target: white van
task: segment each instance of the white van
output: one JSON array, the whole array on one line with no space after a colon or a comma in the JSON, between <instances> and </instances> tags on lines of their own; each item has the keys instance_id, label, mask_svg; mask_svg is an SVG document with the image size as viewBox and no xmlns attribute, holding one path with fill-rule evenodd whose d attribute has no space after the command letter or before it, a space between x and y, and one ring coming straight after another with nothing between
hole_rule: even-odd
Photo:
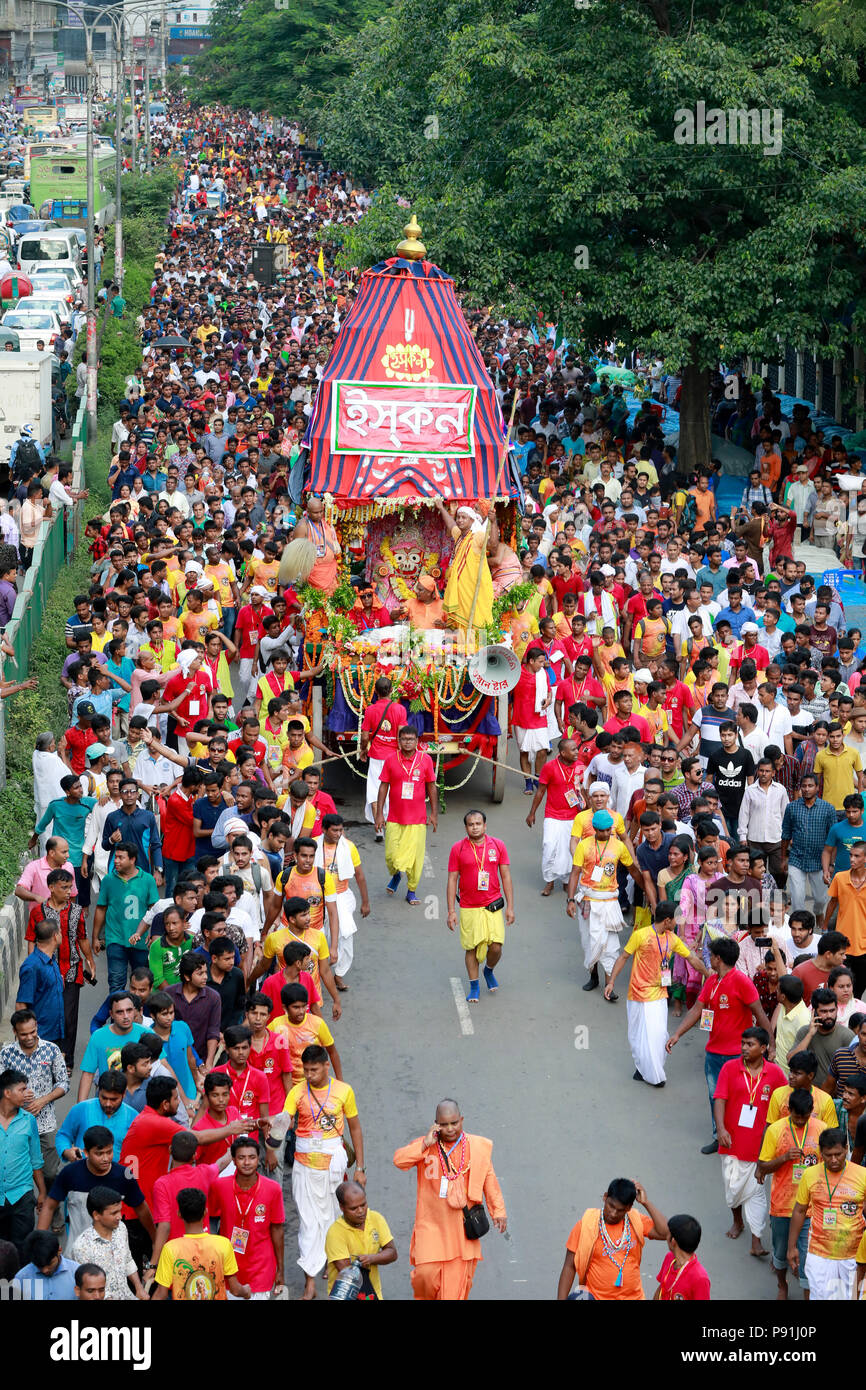
<instances>
[{"instance_id":1,"label":"white van","mask_svg":"<svg viewBox=\"0 0 866 1390\"><path fill-rule=\"evenodd\" d=\"M22 235L17 246L18 268L23 274L28 274L35 269L46 267L54 269L71 268L80 271L81 256L78 239L68 230L58 228L46 231Z\"/></svg>"}]
</instances>

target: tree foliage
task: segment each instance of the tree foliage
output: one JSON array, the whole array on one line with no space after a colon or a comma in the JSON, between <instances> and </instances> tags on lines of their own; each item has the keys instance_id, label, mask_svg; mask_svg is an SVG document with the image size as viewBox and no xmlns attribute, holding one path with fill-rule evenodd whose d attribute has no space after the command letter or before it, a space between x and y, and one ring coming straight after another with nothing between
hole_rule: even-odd
<instances>
[{"instance_id":1,"label":"tree foliage","mask_svg":"<svg viewBox=\"0 0 866 1390\"><path fill-rule=\"evenodd\" d=\"M315 111L347 73L347 63L338 42L381 12L388 0L248 0L244 5L232 0L216 0L211 17L214 44L192 65L191 90L197 98L298 117L307 104Z\"/></svg>"},{"instance_id":2,"label":"tree foliage","mask_svg":"<svg viewBox=\"0 0 866 1390\"><path fill-rule=\"evenodd\" d=\"M432 256L478 296L525 316L540 311L594 344L616 336L693 369L695 391L704 389L700 372L723 356L775 360L781 343L822 346L828 356L865 337L862 257L866 219L866 149L863 87L850 81L846 56L832 38L805 25L800 0L777 0L772 7L693 0L493 0L399 0L386 16L342 44L350 71L321 117L326 153L382 190L370 216L348 234L347 256L360 264L391 250L406 215L392 198L395 189L411 199ZM763 144L678 144L673 135L683 109L695 113L699 102L710 108L781 112L781 149L769 154Z\"/></svg>"}]
</instances>

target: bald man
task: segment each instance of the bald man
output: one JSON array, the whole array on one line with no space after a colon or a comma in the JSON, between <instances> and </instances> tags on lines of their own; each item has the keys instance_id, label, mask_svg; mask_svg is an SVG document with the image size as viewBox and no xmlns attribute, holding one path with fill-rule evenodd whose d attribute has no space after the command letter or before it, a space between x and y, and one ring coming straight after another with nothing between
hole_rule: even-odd
<instances>
[{"instance_id":1,"label":"bald man","mask_svg":"<svg viewBox=\"0 0 866 1390\"><path fill-rule=\"evenodd\" d=\"M436 1108L435 1119L427 1134L395 1152L393 1162L401 1170L417 1169L416 1215L410 1245L411 1279L415 1301L467 1301L478 1263L482 1258L481 1241L466 1238L463 1215L464 1207L485 1204L496 1229L504 1234L507 1222L504 1200L492 1164L492 1141L464 1132L464 1120L455 1099L443 1099Z\"/></svg>"},{"instance_id":2,"label":"bald man","mask_svg":"<svg viewBox=\"0 0 866 1390\"><path fill-rule=\"evenodd\" d=\"M335 528L326 521L323 502L318 498L311 496L307 499L305 513L298 522L292 534L292 540L306 539L316 546L316 559L309 576L310 585L328 595L333 593L339 581L339 561L342 553Z\"/></svg>"},{"instance_id":3,"label":"bald man","mask_svg":"<svg viewBox=\"0 0 866 1390\"><path fill-rule=\"evenodd\" d=\"M326 1235L325 1246L329 1295L339 1273L355 1259L359 1261L362 1273L362 1286L358 1293L358 1300L382 1301L380 1267L395 1262L398 1254L388 1223L382 1214L368 1208L365 1190L359 1183L350 1180L339 1184L335 1194L342 1214L333 1222Z\"/></svg>"}]
</instances>

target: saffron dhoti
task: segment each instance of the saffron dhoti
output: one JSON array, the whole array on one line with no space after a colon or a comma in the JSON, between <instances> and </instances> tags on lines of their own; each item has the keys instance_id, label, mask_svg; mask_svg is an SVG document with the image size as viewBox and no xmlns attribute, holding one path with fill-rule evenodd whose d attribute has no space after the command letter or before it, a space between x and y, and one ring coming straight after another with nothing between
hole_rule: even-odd
<instances>
[{"instance_id":1,"label":"saffron dhoti","mask_svg":"<svg viewBox=\"0 0 866 1390\"><path fill-rule=\"evenodd\" d=\"M504 943L505 929L503 910L492 912L483 907L460 907L460 942L464 951L475 950L477 960L482 963L486 958L489 945Z\"/></svg>"},{"instance_id":2,"label":"saffron dhoti","mask_svg":"<svg viewBox=\"0 0 866 1390\"><path fill-rule=\"evenodd\" d=\"M386 866L392 874L406 873L409 891L414 891L418 886L423 868L426 848L426 825L404 825L388 822L385 828L385 838L384 845Z\"/></svg>"}]
</instances>

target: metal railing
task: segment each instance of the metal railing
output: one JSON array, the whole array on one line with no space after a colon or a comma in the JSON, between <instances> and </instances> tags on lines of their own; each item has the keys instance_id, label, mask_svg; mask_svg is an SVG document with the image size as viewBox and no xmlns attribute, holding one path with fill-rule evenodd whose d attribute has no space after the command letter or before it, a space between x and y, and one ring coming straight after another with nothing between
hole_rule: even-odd
<instances>
[{"instance_id":1,"label":"metal railing","mask_svg":"<svg viewBox=\"0 0 866 1390\"><path fill-rule=\"evenodd\" d=\"M38 538L34 547L31 564L22 580L12 616L5 629L5 636L15 652L15 675L17 679L26 679L33 640L42 627L47 606L56 578L76 547L82 531L85 501L77 501L72 508L62 508L50 518L42 521ZM83 455L87 440L87 421L86 402L82 400L72 430L73 456L73 489L83 489ZM6 785L5 701L0 700L0 790ZM5 664L10 665L13 658L5 658Z\"/></svg>"}]
</instances>

